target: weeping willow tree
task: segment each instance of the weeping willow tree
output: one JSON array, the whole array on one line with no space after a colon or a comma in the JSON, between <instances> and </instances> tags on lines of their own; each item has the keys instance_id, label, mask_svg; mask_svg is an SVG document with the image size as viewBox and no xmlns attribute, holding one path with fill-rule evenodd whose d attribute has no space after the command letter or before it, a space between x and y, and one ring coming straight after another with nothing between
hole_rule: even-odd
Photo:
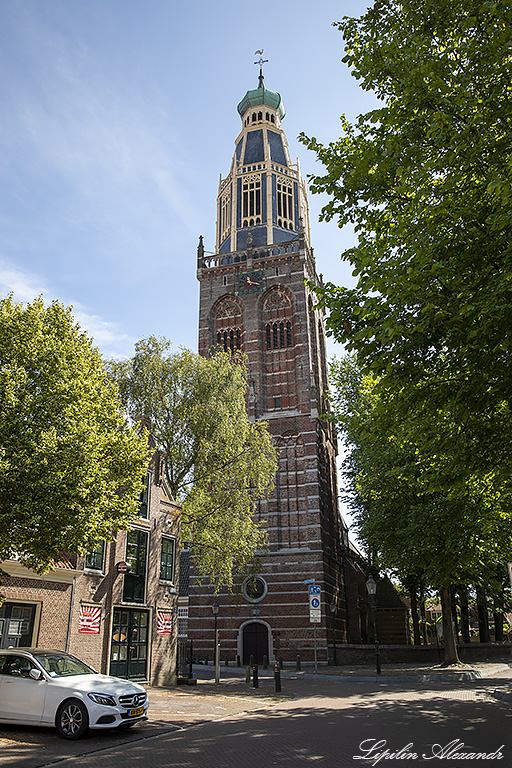
<instances>
[{"instance_id":1,"label":"weeping willow tree","mask_svg":"<svg viewBox=\"0 0 512 768\"><path fill-rule=\"evenodd\" d=\"M145 419L150 422L152 434L163 456L163 470L170 493L182 508L182 537L192 548L199 576L209 578L215 587L232 586L234 577L250 564L256 552L266 545L265 531L253 518L254 504L271 488L277 467L275 451L265 422L250 422L246 408L246 365L243 355L220 352L206 358L183 349L171 354L168 340L151 337L137 343L134 356L129 360L109 363L109 369L119 388L120 395L130 417L135 420Z\"/></svg>"}]
</instances>

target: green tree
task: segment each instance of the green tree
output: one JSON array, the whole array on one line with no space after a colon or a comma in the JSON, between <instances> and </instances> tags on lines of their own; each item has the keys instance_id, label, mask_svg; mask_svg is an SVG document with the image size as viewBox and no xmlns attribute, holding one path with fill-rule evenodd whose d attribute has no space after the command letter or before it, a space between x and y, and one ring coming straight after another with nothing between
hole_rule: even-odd
<instances>
[{"instance_id":1,"label":"green tree","mask_svg":"<svg viewBox=\"0 0 512 768\"><path fill-rule=\"evenodd\" d=\"M361 372L353 357L333 362L330 373L333 386L332 414L346 442L347 453L344 466L349 494L348 498L362 541L380 566L398 571L405 583L412 577L438 590L442 601L445 644L445 664L458 662L454 628L451 613L451 590L468 582L468 574L473 574L469 583L485 573L489 563L506 562L512 551L512 517L509 498L497 497L485 482L474 480L450 493L432 488L430 477L444 461L443 457L428 452L429 447L412 443L406 426L401 421L401 410L383 407L376 379Z\"/></svg>"},{"instance_id":2,"label":"green tree","mask_svg":"<svg viewBox=\"0 0 512 768\"><path fill-rule=\"evenodd\" d=\"M165 477L171 494L182 506L182 537L193 549L195 565L201 577L208 577L215 586L232 585L234 576L246 567L257 550L265 546L265 533L253 517L255 504L272 485L277 466L274 447L265 421L249 422L245 400L247 388L244 356L221 352L205 358L185 349L170 355L168 340L152 337L137 343L134 356L130 360L111 363L110 369L131 419L149 419L152 433L163 455Z\"/></svg>"},{"instance_id":3,"label":"green tree","mask_svg":"<svg viewBox=\"0 0 512 768\"><path fill-rule=\"evenodd\" d=\"M61 552L82 552L103 538L112 538L113 531L126 526L136 512L136 500L148 459L147 439L124 426L125 417L116 389L107 374L100 355L85 332L75 323L70 309L56 302L45 308L41 297L25 307L9 297L0 300L0 560L18 557L22 563L38 571L46 571Z\"/></svg>"},{"instance_id":4,"label":"green tree","mask_svg":"<svg viewBox=\"0 0 512 768\"><path fill-rule=\"evenodd\" d=\"M511 0L380 0L359 19L346 18L339 24L346 46L345 60L364 89L375 91L383 106L359 117L353 126L343 119L343 136L326 146L303 136L302 140L317 153L327 172L312 179L312 190L330 195L322 217L355 224L359 243L342 256L352 264L359 283L351 290L328 284L320 292L321 301L330 311L328 329L358 355L361 366L379 376L379 387L397 392L405 414L418 410L418 418L411 418L412 432L418 437L418 425L427 427L426 439L436 438L439 451L449 456L444 484L449 487L457 473L462 481L477 471L508 474L512 456L510 394L512 390L511 344L512 312L512 73L510 39L512 12Z\"/></svg>"}]
</instances>

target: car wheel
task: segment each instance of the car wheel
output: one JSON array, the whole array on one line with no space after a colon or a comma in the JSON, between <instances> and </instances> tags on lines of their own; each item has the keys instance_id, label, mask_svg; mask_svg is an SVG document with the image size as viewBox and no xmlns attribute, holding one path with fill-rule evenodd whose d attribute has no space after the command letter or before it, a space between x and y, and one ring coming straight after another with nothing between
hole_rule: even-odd
<instances>
[{"instance_id":1,"label":"car wheel","mask_svg":"<svg viewBox=\"0 0 512 768\"><path fill-rule=\"evenodd\" d=\"M76 699L71 699L64 702L60 707L57 713L56 722L56 727L60 736L67 739L78 739L84 736L88 732L89 726L89 718L86 706L80 701Z\"/></svg>"}]
</instances>

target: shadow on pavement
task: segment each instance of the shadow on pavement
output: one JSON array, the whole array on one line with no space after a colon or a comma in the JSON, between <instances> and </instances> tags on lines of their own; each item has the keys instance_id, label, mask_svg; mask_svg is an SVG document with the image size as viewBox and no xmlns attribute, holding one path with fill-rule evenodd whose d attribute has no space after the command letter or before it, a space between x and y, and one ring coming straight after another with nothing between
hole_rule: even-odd
<instances>
[{"instance_id":1,"label":"shadow on pavement","mask_svg":"<svg viewBox=\"0 0 512 768\"><path fill-rule=\"evenodd\" d=\"M495 687L511 686L510 676L484 679L458 684L438 682L424 685L403 680L399 683L292 679L283 679L283 694L289 698L275 696L272 679L263 679L257 692L240 679L223 679L218 687L206 679L190 689L151 690L151 720L128 731L96 732L83 741L65 742L52 729L0 726L0 768L37 768L63 761L62 768L105 768L141 766L155 768L172 766L192 768L238 768L253 765L269 768L274 765L299 766L304 762L323 761L323 765L351 766L363 740L384 740L390 749L401 749L411 742L419 757L405 761L416 766L424 762L421 756L435 743L443 745L458 739L466 745L463 749L490 753L504 744L502 765L512 765L512 738L508 738L512 717L512 705L493 700L490 695ZM453 760L432 761L445 766L482 765L482 760ZM393 761L387 759L377 764L390 765Z\"/></svg>"},{"instance_id":2,"label":"shadow on pavement","mask_svg":"<svg viewBox=\"0 0 512 768\"><path fill-rule=\"evenodd\" d=\"M439 745L438 750L456 742L461 753L492 753L501 749L502 765L512 765L511 710L489 700L479 701L473 698L448 698L433 691L425 691L425 695L418 691L413 698L401 694L387 700L378 695L361 697L356 701L321 699L288 701L265 711L164 735L153 740L136 742L122 749L115 748L98 756L85 756L66 764L62 768L93 768L101 760L101 768L113 768L122 764L124 768L164 768L239 768L243 766L288 766L295 768L315 762L335 768L354 765L354 757L362 755L372 745L381 742L381 747L394 751L407 748L415 757L405 762L414 765L430 764L450 766L482 765L482 759L435 759L432 764L433 745ZM397 764L393 760L384 759L379 765Z\"/></svg>"}]
</instances>

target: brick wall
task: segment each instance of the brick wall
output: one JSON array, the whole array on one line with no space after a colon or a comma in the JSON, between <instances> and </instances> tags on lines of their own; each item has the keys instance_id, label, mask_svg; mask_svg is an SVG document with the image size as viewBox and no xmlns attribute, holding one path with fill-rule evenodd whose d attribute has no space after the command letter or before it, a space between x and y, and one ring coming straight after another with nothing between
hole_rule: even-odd
<instances>
[{"instance_id":1,"label":"brick wall","mask_svg":"<svg viewBox=\"0 0 512 768\"><path fill-rule=\"evenodd\" d=\"M64 649L66 644L72 587L71 583L61 583L50 580L7 576L3 578L2 593L6 600L37 604L42 607L39 616L39 624L34 627L33 644L38 646Z\"/></svg>"}]
</instances>

